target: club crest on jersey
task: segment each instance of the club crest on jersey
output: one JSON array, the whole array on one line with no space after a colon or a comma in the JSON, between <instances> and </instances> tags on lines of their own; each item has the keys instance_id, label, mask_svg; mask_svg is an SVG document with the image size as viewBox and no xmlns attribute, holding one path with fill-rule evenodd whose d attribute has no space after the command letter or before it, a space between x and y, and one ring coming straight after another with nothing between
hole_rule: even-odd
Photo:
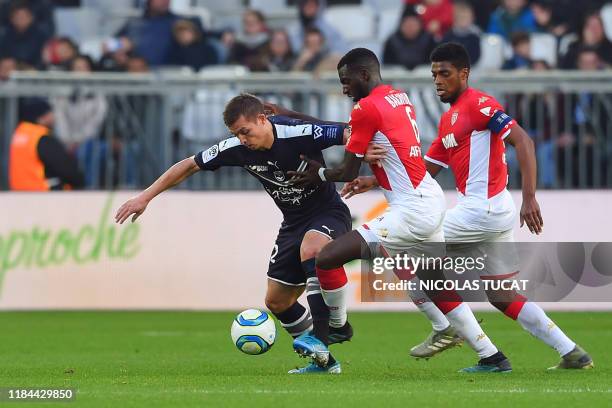
<instances>
[{"instance_id":1,"label":"club crest on jersey","mask_svg":"<svg viewBox=\"0 0 612 408\"><path fill-rule=\"evenodd\" d=\"M459 113L457 112L453 112L452 116L451 117L451 126L455 124L458 118Z\"/></svg>"},{"instance_id":2,"label":"club crest on jersey","mask_svg":"<svg viewBox=\"0 0 612 408\"><path fill-rule=\"evenodd\" d=\"M484 115L488 117L492 116L491 115L491 107L487 107L480 110L480 112Z\"/></svg>"},{"instance_id":3,"label":"club crest on jersey","mask_svg":"<svg viewBox=\"0 0 612 408\"><path fill-rule=\"evenodd\" d=\"M279 181L283 181L285 180L285 176L283 172L284 171L277 170L279 171L274 171L273 174L276 180Z\"/></svg>"},{"instance_id":4,"label":"club crest on jersey","mask_svg":"<svg viewBox=\"0 0 612 408\"><path fill-rule=\"evenodd\" d=\"M214 159L219 153L219 147L216 145L212 145L209 149L202 153L202 159L203 163L206 163Z\"/></svg>"},{"instance_id":5,"label":"club crest on jersey","mask_svg":"<svg viewBox=\"0 0 612 408\"><path fill-rule=\"evenodd\" d=\"M478 99L478 105L480 105L485 102L490 98L483 96Z\"/></svg>"}]
</instances>

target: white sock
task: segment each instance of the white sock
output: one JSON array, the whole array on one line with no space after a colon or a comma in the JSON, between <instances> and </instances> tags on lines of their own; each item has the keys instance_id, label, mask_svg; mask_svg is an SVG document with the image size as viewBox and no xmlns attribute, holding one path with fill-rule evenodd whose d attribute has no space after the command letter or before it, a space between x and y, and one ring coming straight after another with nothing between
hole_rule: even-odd
<instances>
[{"instance_id":1,"label":"white sock","mask_svg":"<svg viewBox=\"0 0 612 408\"><path fill-rule=\"evenodd\" d=\"M498 350L481 328L471 310L466 303L462 303L445 315L451 324L477 354L481 359L489 357L498 352Z\"/></svg>"},{"instance_id":2,"label":"white sock","mask_svg":"<svg viewBox=\"0 0 612 408\"><path fill-rule=\"evenodd\" d=\"M557 351L562 356L570 352L575 348L576 344L570 339L564 333L546 314L538 305L532 302L526 302L523 306L517 318L517 320L524 329Z\"/></svg>"},{"instance_id":3,"label":"white sock","mask_svg":"<svg viewBox=\"0 0 612 408\"><path fill-rule=\"evenodd\" d=\"M341 287L336 289L330 290L320 289L324 300L330 311L330 315L329 326L338 328L344 326L347 320L346 301L348 294L348 282Z\"/></svg>"},{"instance_id":4,"label":"white sock","mask_svg":"<svg viewBox=\"0 0 612 408\"><path fill-rule=\"evenodd\" d=\"M450 323L446 317L422 290L418 289L414 290L410 290L409 295L411 299L420 311L428 318L432 325L433 330L438 332L447 329L450 325ZM418 287L418 281L416 287Z\"/></svg>"}]
</instances>

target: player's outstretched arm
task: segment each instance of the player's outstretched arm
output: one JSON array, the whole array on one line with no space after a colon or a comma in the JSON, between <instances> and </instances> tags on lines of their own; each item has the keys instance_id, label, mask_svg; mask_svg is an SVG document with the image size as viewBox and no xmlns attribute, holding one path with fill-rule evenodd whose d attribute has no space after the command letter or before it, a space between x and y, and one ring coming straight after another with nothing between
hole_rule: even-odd
<instances>
[{"instance_id":1,"label":"player's outstretched arm","mask_svg":"<svg viewBox=\"0 0 612 408\"><path fill-rule=\"evenodd\" d=\"M264 108L265 112L274 115L280 115L289 117L295 119L301 120L305 122L312 123L324 124L333 125L342 125L346 127L347 123L343 122L325 121L321 119L317 118L295 111L285 108L279 105L273 104L268 102L264 102Z\"/></svg>"},{"instance_id":2,"label":"player's outstretched arm","mask_svg":"<svg viewBox=\"0 0 612 408\"><path fill-rule=\"evenodd\" d=\"M186 179L200 170L193 156L180 161L171 167L155 181L152 185L135 197L124 203L118 210L115 216L115 221L120 224L124 222L133 214L132 223L145 211L148 204L151 200L161 193L179 184Z\"/></svg>"},{"instance_id":3,"label":"player's outstretched arm","mask_svg":"<svg viewBox=\"0 0 612 408\"><path fill-rule=\"evenodd\" d=\"M519 164L522 177L522 190L523 200L520 212L520 225L521 227L526 223L529 229L533 233L538 234L542 232L543 224L540 208L535 196L536 187L537 169L534 143L524 130L518 124L511 128L510 134L506 137L505 141L514 146Z\"/></svg>"}]
</instances>

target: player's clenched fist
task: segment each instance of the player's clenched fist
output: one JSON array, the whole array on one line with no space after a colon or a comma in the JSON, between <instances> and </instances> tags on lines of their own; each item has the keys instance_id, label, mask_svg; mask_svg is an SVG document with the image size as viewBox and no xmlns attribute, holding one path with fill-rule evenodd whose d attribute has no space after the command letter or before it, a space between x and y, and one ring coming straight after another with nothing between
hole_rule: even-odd
<instances>
[{"instance_id":1,"label":"player's clenched fist","mask_svg":"<svg viewBox=\"0 0 612 408\"><path fill-rule=\"evenodd\" d=\"M135 222L138 217L144 212L148 204L148 200L139 195L125 202L118 210L115 216L116 223L122 224L126 220L133 214L132 222Z\"/></svg>"}]
</instances>

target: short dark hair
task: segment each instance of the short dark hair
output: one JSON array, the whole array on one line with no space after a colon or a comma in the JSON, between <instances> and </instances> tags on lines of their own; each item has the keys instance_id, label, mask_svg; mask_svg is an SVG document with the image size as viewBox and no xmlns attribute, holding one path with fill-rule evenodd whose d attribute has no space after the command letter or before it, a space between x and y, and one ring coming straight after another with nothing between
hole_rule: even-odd
<instances>
[{"instance_id":1,"label":"short dark hair","mask_svg":"<svg viewBox=\"0 0 612 408\"><path fill-rule=\"evenodd\" d=\"M346 65L349 70L352 70L356 68L365 68L372 72L376 72L380 70L380 63L376 55L371 50L364 48L354 48L343 56L338 63L337 70Z\"/></svg>"},{"instance_id":2,"label":"short dark hair","mask_svg":"<svg viewBox=\"0 0 612 408\"><path fill-rule=\"evenodd\" d=\"M236 96L229 101L225 107L223 114L224 123L228 127L232 126L241 116L245 116L245 118L253 118L258 115L264 113L264 106L261 100L252 94L242 93L240 95Z\"/></svg>"},{"instance_id":3,"label":"short dark hair","mask_svg":"<svg viewBox=\"0 0 612 408\"><path fill-rule=\"evenodd\" d=\"M16 11L20 10L24 10L24 9L32 13L32 8L30 3L29 0L15 0L9 4L9 16L12 16Z\"/></svg>"},{"instance_id":4,"label":"short dark hair","mask_svg":"<svg viewBox=\"0 0 612 408\"><path fill-rule=\"evenodd\" d=\"M433 50L430 56L430 62L449 62L458 69L471 68L470 59L466 48L461 44L454 42L447 42L439 45Z\"/></svg>"},{"instance_id":5,"label":"short dark hair","mask_svg":"<svg viewBox=\"0 0 612 408\"><path fill-rule=\"evenodd\" d=\"M511 34L510 41L512 46L515 47L521 44L526 42L530 42L530 37L529 33L522 31L518 31Z\"/></svg>"}]
</instances>

